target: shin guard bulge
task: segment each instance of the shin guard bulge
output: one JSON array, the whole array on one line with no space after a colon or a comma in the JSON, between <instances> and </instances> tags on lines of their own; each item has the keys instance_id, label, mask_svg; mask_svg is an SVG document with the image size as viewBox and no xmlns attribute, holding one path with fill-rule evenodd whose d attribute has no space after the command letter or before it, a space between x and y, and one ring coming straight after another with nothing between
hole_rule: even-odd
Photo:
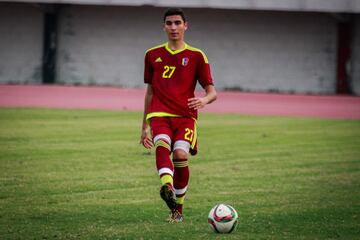
<instances>
[{"instance_id":1,"label":"shin guard bulge","mask_svg":"<svg viewBox=\"0 0 360 240\"><path fill-rule=\"evenodd\" d=\"M174 166L174 185L176 197L177 197L178 211L182 213L182 206L184 203L185 196L187 189L189 181L189 170L188 163L187 159L175 159L173 160Z\"/></svg>"},{"instance_id":2,"label":"shin guard bulge","mask_svg":"<svg viewBox=\"0 0 360 240\"><path fill-rule=\"evenodd\" d=\"M168 183L172 184L173 186L173 177L174 167L171 161L170 156L170 144L164 140L160 139L155 142L156 154L156 164L162 185Z\"/></svg>"}]
</instances>

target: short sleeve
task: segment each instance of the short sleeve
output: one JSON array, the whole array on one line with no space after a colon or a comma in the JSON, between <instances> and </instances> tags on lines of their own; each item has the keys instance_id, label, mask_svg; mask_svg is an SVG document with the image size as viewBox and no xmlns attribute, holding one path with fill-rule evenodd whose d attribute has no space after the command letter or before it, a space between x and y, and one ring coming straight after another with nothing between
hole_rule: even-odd
<instances>
[{"instance_id":1,"label":"short sleeve","mask_svg":"<svg viewBox=\"0 0 360 240\"><path fill-rule=\"evenodd\" d=\"M144 83L151 84L152 84L153 73L153 69L150 59L150 55L148 51L145 55L144 72Z\"/></svg>"},{"instance_id":2,"label":"short sleeve","mask_svg":"<svg viewBox=\"0 0 360 240\"><path fill-rule=\"evenodd\" d=\"M200 53L199 59L198 72L197 77L198 75L198 80L200 84L203 88L208 85L214 85L213 80L211 74L210 66L207 59L206 55L202 52L198 52Z\"/></svg>"}]
</instances>

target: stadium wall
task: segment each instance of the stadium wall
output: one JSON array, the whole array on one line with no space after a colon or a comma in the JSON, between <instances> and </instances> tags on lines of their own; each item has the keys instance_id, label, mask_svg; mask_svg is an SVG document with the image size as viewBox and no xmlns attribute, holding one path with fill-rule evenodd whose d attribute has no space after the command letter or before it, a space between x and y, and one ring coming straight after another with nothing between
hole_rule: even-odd
<instances>
[{"instance_id":1,"label":"stadium wall","mask_svg":"<svg viewBox=\"0 0 360 240\"><path fill-rule=\"evenodd\" d=\"M354 35L353 34L352 45L352 60L350 64L349 65L350 84L350 88L353 94L359 96L360 94L360 15L356 15L355 17L353 29Z\"/></svg>"},{"instance_id":2,"label":"stadium wall","mask_svg":"<svg viewBox=\"0 0 360 240\"><path fill-rule=\"evenodd\" d=\"M231 10L187 9L190 26L187 35L188 43L204 50L209 57L216 83L219 88L236 89L255 91L305 92L316 93L334 93L336 82L336 21L328 14L273 12L258 12ZM63 9L61 16L61 21L59 47L59 83L102 84L113 84L126 87L142 87L142 72L144 51L154 45L164 42L165 36L161 28L161 17L164 9L157 8L74 6L70 6Z\"/></svg>"},{"instance_id":3,"label":"stadium wall","mask_svg":"<svg viewBox=\"0 0 360 240\"><path fill-rule=\"evenodd\" d=\"M204 50L209 57L217 89L236 89L248 91L265 91L328 94L336 93L337 20L333 15L325 13L232 10L207 9L186 9L189 21L187 43ZM161 28L163 9L148 6L138 7L74 5L60 5L58 16L58 21L56 83L67 84L91 84L112 85L124 87L144 87L142 74L144 53L146 49L165 41L166 37ZM7 53L6 58L0 57L0 83L14 82L41 83L41 69L43 17L37 7L26 5L8 5L6 11L12 14L0 14L0 33L8 34L6 38L0 39L0 54ZM351 86L354 93L360 95L360 69L359 18L356 14L354 48L351 72ZM4 9L1 4L0 12Z\"/></svg>"},{"instance_id":4,"label":"stadium wall","mask_svg":"<svg viewBox=\"0 0 360 240\"><path fill-rule=\"evenodd\" d=\"M43 15L42 11L30 5L20 4L10 4L0 3L0 83L41 83L42 50L43 26Z\"/></svg>"}]
</instances>

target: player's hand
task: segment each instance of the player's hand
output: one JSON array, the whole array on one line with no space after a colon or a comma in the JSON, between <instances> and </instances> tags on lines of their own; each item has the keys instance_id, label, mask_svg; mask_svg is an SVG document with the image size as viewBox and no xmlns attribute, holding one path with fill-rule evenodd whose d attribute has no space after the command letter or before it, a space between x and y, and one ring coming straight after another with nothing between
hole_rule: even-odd
<instances>
[{"instance_id":1,"label":"player's hand","mask_svg":"<svg viewBox=\"0 0 360 240\"><path fill-rule=\"evenodd\" d=\"M188 101L188 107L191 109L197 110L203 108L207 103L206 99L204 98L195 97L193 98L189 98Z\"/></svg>"},{"instance_id":2,"label":"player's hand","mask_svg":"<svg viewBox=\"0 0 360 240\"><path fill-rule=\"evenodd\" d=\"M142 132L140 141L140 145L141 143L145 148L150 149L153 147L153 143L150 137L149 138L150 133L149 135L149 129L147 128L145 129L143 129Z\"/></svg>"}]
</instances>

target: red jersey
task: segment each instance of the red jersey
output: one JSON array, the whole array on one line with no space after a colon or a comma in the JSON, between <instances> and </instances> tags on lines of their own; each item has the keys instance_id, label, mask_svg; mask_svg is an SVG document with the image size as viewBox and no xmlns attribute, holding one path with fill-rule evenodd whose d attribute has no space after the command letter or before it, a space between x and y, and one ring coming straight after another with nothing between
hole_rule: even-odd
<instances>
[{"instance_id":1,"label":"red jersey","mask_svg":"<svg viewBox=\"0 0 360 240\"><path fill-rule=\"evenodd\" d=\"M197 110L190 109L188 106L188 99L194 97L194 90L198 81L203 88L207 85L213 85L213 81L211 76L209 64L206 56L200 49L194 48L186 44L184 49L173 51L168 47L168 43L166 43L147 50L145 56L144 82L152 85L153 91L153 95L148 114L148 118L152 116L169 116L173 115L187 117L197 118Z\"/></svg>"}]
</instances>

